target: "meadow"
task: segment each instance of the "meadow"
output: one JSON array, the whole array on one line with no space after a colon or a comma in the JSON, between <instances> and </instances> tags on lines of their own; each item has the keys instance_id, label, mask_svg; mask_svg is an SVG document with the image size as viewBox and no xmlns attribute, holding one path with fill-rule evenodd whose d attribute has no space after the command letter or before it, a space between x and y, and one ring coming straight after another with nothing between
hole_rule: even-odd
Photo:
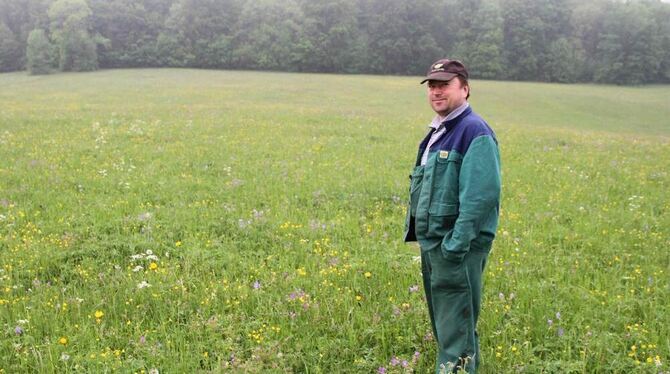
<instances>
[{"instance_id":1,"label":"meadow","mask_svg":"<svg viewBox=\"0 0 670 374\"><path fill-rule=\"evenodd\" d=\"M432 115L418 77L358 76L193 70L145 69L33 76L22 73L0 74L0 373L128 372L141 373L239 372L244 373L428 373L433 367L435 350L422 290L418 247L401 242L409 175L419 142ZM670 86L631 87L473 81L471 103L497 132L503 164L503 199L499 230L485 275L485 290L479 330L482 339L483 373L670 373L670 111Z\"/></svg>"}]
</instances>

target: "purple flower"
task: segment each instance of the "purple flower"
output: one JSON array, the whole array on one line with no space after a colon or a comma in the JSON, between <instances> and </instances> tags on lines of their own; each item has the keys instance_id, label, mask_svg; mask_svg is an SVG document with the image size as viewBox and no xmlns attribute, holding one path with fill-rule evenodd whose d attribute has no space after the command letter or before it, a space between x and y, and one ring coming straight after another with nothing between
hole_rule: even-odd
<instances>
[{"instance_id":1,"label":"purple flower","mask_svg":"<svg viewBox=\"0 0 670 374\"><path fill-rule=\"evenodd\" d=\"M561 314L562 313L558 312L556 314L556 319L560 320L561 318Z\"/></svg>"},{"instance_id":2,"label":"purple flower","mask_svg":"<svg viewBox=\"0 0 670 374\"><path fill-rule=\"evenodd\" d=\"M549 319L548 318L547 323L550 327L551 326L553 325L553 320Z\"/></svg>"},{"instance_id":3,"label":"purple flower","mask_svg":"<svg viewBox=\"0 0 670 374\"><path fill-rule=\"evenodd\" d=\"M385 374L386 372L386 368L384 367L379 367L377 371L378 374Z\"/></svg>"},{"instance_id":4,"label":"purple flower","mask_svg":"<svg viewBox=\"0 0 670 374\"><path fill-rule=\"evenodd\" d=\"M24 332L23 328L20 326L16 326L14 330L15 334L18 335L22 335Z\"/></svg>"},{"instance_id":5,"label":"purple flower","mask_svg":"<svg viewBox=\"0 0 670 374\"><path fill-rule=\"evenodd\" d=\"M394 356L390 361L390 365L393 366L397 366L400 362L397 357Z\"/></svg>"},{"instance_id":6,"label":"purple flower","mask_svg":"<svg viewBox=\"0 0 670 374\"><path fill-rule=\"evenodd\" d=\"M259 281L257 279L253 284L253 289L257 290L260 289L261 285Z\"/></svg>"},{"instance_id":7,"label":"purple flower","mask_svg":"<svg viewBox=\"0 0 670 374\"><path fill-rule=\"evenodd\" d=\"M564 329L560 327L559 326L557 333L559 337L562 337L564 334Z\"/></svg>"},{"instance_id":8,"label":"purple flower","mask_svg":"<svg viewBox=\"0 0 670 374\"><path fill-rule=\"evenodd\" d=\"M139 342L140 344L144 344L146 343L146 339L144 335L142 335L141 337L140 335Z\"/></svg>"},{"instance_id":9,"label":"purple flower","mask_svg":"<svg viewBox=\"0 0 670 374\"><path fill-rule=\"evenodd\" d=\"M417 362L420 356L420 352L419 351L415 351L414 355L413 356L412 360L415 364Z\"/></svg>"},{"instance_id":10,"label":"purple flower","mask_svg":"<svg viewBox=\"0 0 670 374\"><path fill-rule=\"evenodd\" d=\"M402 360L401 365L403 368L407 368L408 366L408 361L406 360Z\"/></svg>"}]
</instances>

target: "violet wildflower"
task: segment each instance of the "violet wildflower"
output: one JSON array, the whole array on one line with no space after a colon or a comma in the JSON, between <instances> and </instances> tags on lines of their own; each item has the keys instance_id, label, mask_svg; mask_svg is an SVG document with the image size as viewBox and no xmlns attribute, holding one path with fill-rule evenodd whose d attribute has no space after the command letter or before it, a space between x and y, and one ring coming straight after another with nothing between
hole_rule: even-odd
<instances>
[{"instance_id":1,"label":"violet wildflower","mask_svg":"<svg viewBox=\"0 0 670 374\"><path fill-rule=\"evenodd\" d=\"M384 367L379 367L377 371L378 374L385 374L386 372L386 368Z\"/></svg>"},{"instance_id":2,"label":"violet wildflower","mask_svg":"<svg viewBox=\"0 0 670 374\"><path fill-rule=\"evenodd\" d=\"M557 333L559 337L562 337L564 334L564 329L559 327Z\"/></svg>"},{"instance_id":3,"label":"violet wildflower","mask_svg":"<svg viewBox=\"0 0 670 374\"><path fill-rule=\"evenodd\" d=\"M261 285L259 281L257 279L253 284L253 289L257 290L260 289Z\"/></svg>"},{"instance_id":4,"label":"violet wildflower","mask_svg":"<svg viewBox=\"0 0 670 374\"><path fill-rule=\"evenodd\" d=\"M24 331L22 327L20 326L16 326L14 330L15 334L20 336L21 335L25 332Z\"/></svg>"},{"instance_id":5,"label":"violet wildflower","mask_svg":"<svg viewBox=\"0 0 670 374\"><path fill-rule=\"evenodd\" d=\"M397 366L400 362L396 356L394 356L390 361L390 365L393 366Z\"/></svg>"}]
</instances>

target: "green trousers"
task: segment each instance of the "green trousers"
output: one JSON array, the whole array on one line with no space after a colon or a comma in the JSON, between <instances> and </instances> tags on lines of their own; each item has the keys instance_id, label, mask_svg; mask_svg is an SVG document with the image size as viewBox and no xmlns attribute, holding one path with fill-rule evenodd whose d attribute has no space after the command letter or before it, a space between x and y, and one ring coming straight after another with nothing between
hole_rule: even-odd
<instances>
[{"instance_id":1,"label":"green trousers","mask_svg":"<svg viewBox=\"0 0 670 374\"><path fill-rule=\"evenodd\" d=\"M443 256L440 246L436 244L431 250L422 251L422 273L425 292L434 336L438 344L436 368L436 373L457 373L461 368L471 374L476 372L480 362L479 343L476 327L481 303L482 277L489 251L479 251L472 249L467 253L461 263L453 262Z\"/></svg>"}]
</instances>

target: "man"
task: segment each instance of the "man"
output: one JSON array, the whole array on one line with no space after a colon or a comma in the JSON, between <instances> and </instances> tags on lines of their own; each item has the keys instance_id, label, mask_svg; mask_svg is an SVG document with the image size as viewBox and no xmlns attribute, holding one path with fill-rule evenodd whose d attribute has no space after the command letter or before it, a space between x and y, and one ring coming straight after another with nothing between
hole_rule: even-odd
<instances>
[{"instance_id":1,"label":"man","mask_svg":"<svg viewBox=\"0 0 670 374\"><path fill-rule=\"evenodd\" d=\"M470 91L467 69L460 61L443 59L432 64L423 83L428 82L428 100L436 115L430 126L430 131L420 144L415 166L411 176L410 199L405 228L405 241L418 241L421 249L422 274L432 328L438 345L436 373L457 372L462 369L470 373L475 373L480 362L479 344L476 326L480 309L483 272L495 234L498 220L501 183L499 150L495 134L483 119L474 113L467 102Z\"/></svg>"}]
</instances>

